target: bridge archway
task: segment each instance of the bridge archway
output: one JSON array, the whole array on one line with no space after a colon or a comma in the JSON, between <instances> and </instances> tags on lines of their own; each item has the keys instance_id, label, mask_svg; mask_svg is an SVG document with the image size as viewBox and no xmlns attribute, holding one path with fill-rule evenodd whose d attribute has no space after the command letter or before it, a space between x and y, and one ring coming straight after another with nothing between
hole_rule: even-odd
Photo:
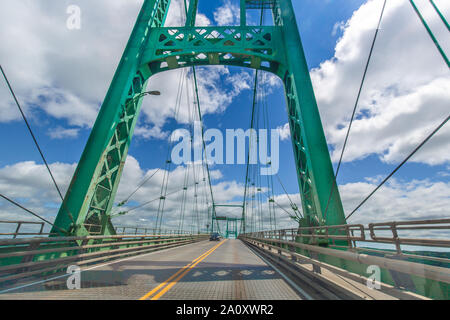
<instances>
[{"instance_id":1,"label":"bridge archway","mask_svg":"<svg viewBox=\"0 0 450 320\"><path fill-rule=\"evenodd\" d=\"M246 67L273 73L282 79L285 89L288 116L303 211L305 218L302 222L304 226L345 224L345 217L330 158L298 29L291 0L241 0L241 26L209 27L194 27L198 0L191 0L185 27L163 27L171 0L145 0L130 38L104 101L55 222L52 233L60 233L62 229L73 235L100 234L115 234L110 218L111 210L118 187L136 122L139 114L148 79L158 73L179 68L194 66L219 65ZM247 26L245 20L246 7L257 8L270 8L273 14L274 26Z\"/></svg>"}]
</instances>

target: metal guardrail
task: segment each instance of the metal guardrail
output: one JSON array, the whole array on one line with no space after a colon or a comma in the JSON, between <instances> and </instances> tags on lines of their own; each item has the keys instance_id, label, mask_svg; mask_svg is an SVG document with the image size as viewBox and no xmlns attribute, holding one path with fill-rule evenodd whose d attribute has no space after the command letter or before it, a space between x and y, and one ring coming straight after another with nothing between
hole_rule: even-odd
<instances>
[{"instance_id":1,"label":"metal guardrail","mask_svg":"<svg viewBox=\"0 0 450 320\"><path fill-rule=\"evenodd\" d=\"M283 240L295 242L300 238L309 240L307 244L329 243L329 247L334 248L344 248L351 249L355 251L361 251L377 253L387 255L392 255L424 259L422 260L436 261L450 264L450 259L423 255L406 253L407 250L402 249L402 245L406 245L422 247L429 247L448 248L450 253L450 219L440 219L436 220L405 221L397 222L372 223L366 226L360 224L312 227L307 227L250 233L243 236L270 240L271 239ZM446 239L436 238L437 239L413 237L406 235L401 235L406 233L415 234L420 231L447 230ZM362 244L392 244L395 252L377 248L361 247Z\"/></svg>"},{"instance_id":2,"label":"metal guardrail","mask_svg":"<svg viewBox=\"0 0 450 320\"><path fill-rule=\"evenodd\" d=\"M16 225L15 226L15 232L0 232L0 236L13 236L14 239L18 236L28 236L49 235L49 233L45 233L43 232L45 224L44 222L21 221L10 221L0 220L0 224ZM25 225L28 226L39 226L39 231L37 232L21 232L21 227Z\"/></svg>"},{"instance_id":3,"label":"metal guardrail","mask_svg":"<svg viewBox=\"0 0 450 320\"><path fill-rule=\"evenodd\" d=\"M45 222L24 221L20 221L0 220L0 225L4 224L8 225L7 229L14 230L14 232L0 232L0 236L10 236L14 239L19 237L40 236L47 236L52 234L44 232ZM193 234L188 231L168 230L159 230L155 228L146 227L126 226L118 226L114 228L117 235L156 235L160 234L171 235L188 235ZM101 226L92 224L84 224L85 227L91 235L101 235ZM38 230L34 232L28 231L23 231L23 226L38 226ZM57 233L52 235L58 235Z\"/></svg>"},{"instance_id":4,"label":"metal guardrail","mask_svg":"<svg viewBox=\"0 0 450 320\"><path fill-rule=\"evenodd\" d=\"M245 239L246 244L260 255L267 259L276 266L281 268L285 273L301 287L303 293L310 295L309 299L322 300L355 300L373 300L397 299L404 300L419 300L428 299L421 295L381 283L375 292L371 287L367 286L368 280L367 275L360 275L347 270L341 266L336 266L308 257L296 252L292 247L282 247L253 240ZM308 300L308 295L303 297Z\"/></svg>"},{"instance_id":5,"label":"metal guardrail","mask_svg":"<svg viewBox=\"0 0 450 320\"><path fill-rule=\"evenodd\" d=\"M208 235L116 235L112 236L59 237L50 237L11 239L0 239L0 284L9 283L13 281L34 276L41 276L64 271L70 265L85 265L99 263L115 259L188 244L206 239Z\"/></svg>"},{"instance_id":6,"label":"metal guardrail","mask_svg":"<svg viewBox=\"0 0 450 320\"><path fill-rule=\"evenodd\" d=\"M395 244L399 254L403 253L399 245L431 246L436 247L443 247L450 248L450 238L446 239L437 239L415 238L401 238L398 231L413 231L415 232L419 230L448 230L449 232L447 236L450 237L450 219L442 219L438 220L432 220L410 221L395 222L373 223L369 224L368 228L370 232L371 241L382 243L391 243ZM390 231L393 235L390 237L381 237L376 234L380 231Z\"/></svg>"},{"instance_id":7,"label":"metal guardrail","mask_svg":"<svg viewBox=\"0 0 450 320\"><path fill-rule=\"evenodd\" d=\"M191 234L191 233L187 231L169 230L158 230L157 228L143 227L122 226L119 226L115 227L116 234L143 234L154 235L160 233L168 235L184 235Z\"/></svg>"},{"instance_id":8,"label":"metal guardrail","mask_svg":"<svg viewBox=\"0 0 450 320\"><path fill-rule=\"evenodd\" d=\"M319 246L306 244L290 241L275 239L259 238L246 235L241 237L242 240L257 245L265 245L295 254L296 254L295 248L299 248L320 254L326 255L346 260L357 262L362 264L382 266L384 268L407 274L418 276L423 278L450 284L450 270L446 268L399 260L376 256L372 256L355 252L338 250L323 247Z\"/></svg>"},{"instance_id":9,"label":"metal guardrail","mask_svg":"<svg viewBox=\"0 0 450 320\"><path fill-rule=\"evenodd\" d=\"M325 259L326 263L321 260L317 260L319 256L336 258L341 259L347 263L354 262L356 267L361 264L379 266L380 268L425 279L436 283L429 282L425 285L421 282L420 289L423 294L428 294L424 287L433 285L439 288L441 283L450 284L450 259L447 258L450 251L450 219L408 221L394 222L372 223L367 226L359 225L346 225L291 229L250 233L241 235L241 240L260 246L266 246L295 257L302 257L320 266L331 267L329 263L330 259ZM382 246L373 244L390 244L393 250L383 249ZM418 251L401 247L406 246L418 246ZM448 293L443 289L440 297L448 298ZM432 248L440 248L441 255ZM359 272L357 267L351 272ZM367 244L372 244L371 248ZM444 284L442 288L446 288Z\"/></svg>"}]
</instances>

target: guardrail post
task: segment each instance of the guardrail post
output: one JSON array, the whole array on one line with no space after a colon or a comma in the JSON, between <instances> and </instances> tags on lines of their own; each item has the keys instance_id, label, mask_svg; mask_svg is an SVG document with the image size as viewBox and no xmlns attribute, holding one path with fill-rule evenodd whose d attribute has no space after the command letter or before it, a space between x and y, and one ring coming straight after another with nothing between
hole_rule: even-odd
<instances>
[{"instance_id":1,"label":"guardrail post","mask_svg":"<svg viewBox=\"0 0 450 320\"><path fill-rule=\"evenodd\" d=\"M19 232L19 230L21 226L22 223L20 222L19 221L14 235L13 236L14 240L16 238Z\"/></svg>"},{"instance_id":2,"label":"guardrail post","mask_svg":"<svg viewBox=\"0 0 450 320\"><path fill-rule=\"evenodd\" d=\"M40 232L39 230L39 235L42 235L43 233L44 226L45 226L43 222L41 224Z\"/></svg>"},{"instance_id":3,"label":"guardrail post","mask_svg":"<svg viewBox=\"0 0 450 320\"><path fill-rule=\"evenodd\" d=\"M291 260L295 262L297 261L297 257L294 255L295 251L295 247L291 244L287 244L287 250L290 252Z\"/></svg>"},{"instance_id":4,"label":"guardrail post","mask_svg":"<svg viewBox=\"0 0 450 320\"><path fill-rule=\"evenodd\" d=\"M391 229L393 234L393 238L395 243L396 249L398 254L401 255L402 253L401 249L400 242L396 227L396 223L394 221L391 225Z\"/></svg>"},{"instance_id":5,"label":"guardrail post","mask_svg":"<svg viewBox=\"0 0 450 320\"><path fill-rule=\"evenodd\" d=\"M350 240L352 241L349 241L350 248L352 249L356 247L356 241L354 240ZM353 238L355 237L354 233L354 229L351 229L350 231L352 239Z\"/></svg>"},{"instance_id":6,"label":"guardrail post","mask_svg":"<svg viewBox=\"0 0 450 320\"><path fill-rule=\"evenodd\" d=\"M23 256L20 263L22 264L24 263L31 262L33 259L35 255L33 254L29 254ZM40 247L40 242L36 242L34 243L30 243L30 244L27 249L29 250L27 251L33 251ZM25 268L22 268L18 270L18 273L24 273L26 272L31 268L29 267Z\"/></svg>"}]
</instances>

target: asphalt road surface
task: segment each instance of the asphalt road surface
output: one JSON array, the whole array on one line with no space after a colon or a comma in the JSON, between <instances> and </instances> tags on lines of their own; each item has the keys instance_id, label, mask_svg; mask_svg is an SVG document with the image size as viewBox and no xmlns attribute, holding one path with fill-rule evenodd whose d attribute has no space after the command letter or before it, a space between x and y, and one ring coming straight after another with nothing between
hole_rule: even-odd
<instances>
[{"instance_id":1,"label":"asphalt road surface","mask_svg":"<svg viewBox=\"0 0 450 320\"><path fill-rule=\"evenodd\" d=\"M67 286L68 276L64 275L56 279L40 281L5 292L0 290L0 299L99 299L156 300L160 299L193 300L297 300L301 298L281 276L256 255L243 243L239 240L224 240L219 242L213 241L205 241L124 259L100 265L83 268L80 274L81 288L69 290Z\"/></svg>"}]
</instances>

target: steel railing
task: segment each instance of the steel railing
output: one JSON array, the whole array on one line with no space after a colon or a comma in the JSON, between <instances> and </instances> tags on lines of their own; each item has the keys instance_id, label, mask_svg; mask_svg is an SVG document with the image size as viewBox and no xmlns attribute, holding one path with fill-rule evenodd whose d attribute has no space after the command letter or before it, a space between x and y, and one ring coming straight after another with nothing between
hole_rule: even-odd
<instances>
[{"instance_id":1,"label":"steel railing","mask_svg":"<svg viewBox=\"0 0 450 320\"><path fill-rule=\"evenodd\" d=\"M0 232L0 236L12 236L13 238L17 238L17 236L36 236L49 235L49 233L44 233L45 222L19 221L10 221L0 220L0 225L4 224L7 225L7 228L10 229L9 226L13 226L13 227L15 231L13 232ZM32 232L28 231L21 231L22 226L38 226L39 230L39 231Z\"/></svg>"},{"instance_id":2,"label":"steel railing","mask_svg":"<svg viewBox=\"0 0 450 320\"><path fill-rule=\"evenodd\" d=\"M160 233L168 235L172 234L173 235L188 234L192 234L193 233L187 231L169 230L160 230L156 228L146 227L124 226L119 226L115 227L116 234L147 234L152 235Z\"/></svg>"},{"instance_id":3,"label":"steel railing","mask_svg":"<svg viewBox=\"0 0 450 320\"><path fill-rule=\"evenodd\" d=\"M35 276L39 277L64 271L69 265L90 265L128 256L135 255L192 243L206 239L208 235L162 235L125 235L103 236L65 237L50 237L6 239L0 239L0 285L21 279Z\"/></svg>"},{"instance_id":4,"label":"steel railing","mask_svg":"<svg viewBox=\"0 0 450 320\"><path fill-rule=\"evenodd\" d=\"M0 236L12 237L14 239L19 237L40 236L47 236L52 234L44 232L45 222L23 221L18 221L0 220L0 225L7 225L2 229L15 231L3 232L0 229ZM155 228L147 227L125 226L117 226L113 228L115 229L117 235L155 235L159 234L170 235L188 235L193 233L188 231L168 230L159 230ZM90 235L101 235L101 226L92 224L83 224ZM35 231L29 231L31 230L23 231L24 226L29 227L36 226L39 228ZM52 235L58 235L57 233Z\"/></svg>"},{"instance_id":5,"label":"steel railing","mask_svg":"<svg viewBox=\"0 0 450 320\"><path fill-rule=\"evenodd\" d=\"M327 226L266 231L243 234L240 238L249 243L271 247L277 250L293 254L298 254L298 249L370 265L378 265L388 269L450 284L450 259L446 258L450 250L450 219L408 221L394 222L372 223L366 226L360 224L350 225ZM429 248L441 248L441 252L448 252L441 257L424 255ZM373 244L389 244L393 246L392 250L374 247ZM414 250L402 248L403 245L418 246L420 250ZM426 237L420 237L420 232L432 232ZM372 243L372 248L364 246ZM438 238L440 232L443 234Z\"/></svg>"},{"instance_id":6,"label":"steel railing","mask_svg":"<svg viewBox=\"0 0 450 320\"><path fill-rule=\"evenodd\" d=\"M401 256L445 263L450 263L450 259L416 254L407 253L408 250L402 249L402 245L445 248L450 252L450 219L440 219L436 220L427 220L372 223L367 226L361 224L295 228L257 232L244 235L244 236L263 239L273 239L297 242L302 238L302 241L313 245L321 243L328 243L330 248L345 248L357 251L362 251L392 255ZM372 244L388 244L392 245L394 251L377 248ZM416 235L422 231L435 232L429 236L421 238ZM436 231L445 231L444 237L438 238Z\"/></svg>"}]
</instances>

